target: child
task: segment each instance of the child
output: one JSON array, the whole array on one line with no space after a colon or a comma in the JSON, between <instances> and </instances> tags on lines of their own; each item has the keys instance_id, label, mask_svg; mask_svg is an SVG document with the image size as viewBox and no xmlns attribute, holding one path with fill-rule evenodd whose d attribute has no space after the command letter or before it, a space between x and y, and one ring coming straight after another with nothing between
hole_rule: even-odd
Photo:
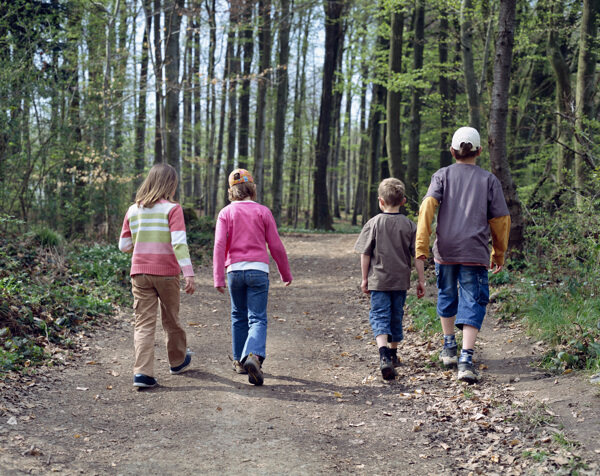
<instances>
[{"instance_id":1,"label":"child","mask_svg":"<svg viewBox=\"0 0 600 476\"><path fill-rule=\"evenodd\" d=\"M416 225L398 210L406 201L403 182L394 178L388 178L381 182L378 189L379 208L383 212L370 219L363 228L355 245L355 251L361 253L362 291L371 296L370 323L379 349L380 359L380 369L384 380L393 380L397 375L395 368L398 364L397 349L398 344L403 338L402 324L406 291L410 286L411 257L414 256Z\"/></svg>"},{"instance_id":2,"label":"child","mask_svg":"<svg viewBox=\"0 0 600 476\"><path fill-rule=\"evenodd\" d=\"M133 386L138 387L153 387L158 384L154 376L154 350L157 307L159 303L162 326L166 333L166 345L171 374L178 374L187 369L191 360L191 352L187 349L186 334L179 321L180 271L185 275L185 293L193 294L195 289L193 269L188 250L183 212L181 206L173 201L178 185L178 178L175 169L167 164L157 164L152 167L146 178L137 191L135 203L129 207L124 220L119 243L121 251L133 253L131 271L132 290L134 298L135 329L134 334L135 359Z\"/></svg>"},{"instance_id":3,"label":"child","mask_svg":"<svg viewBox=\"0 0 600 476\"><path fill-rule=\"evenodd\" d=\"M510 218L500 182L494 175L474 164L481 152L480 137L478 131L470 127L461 127L454 134L450 151L457 162L434 173L419 212L416 245L416 265L419 277L418 290L424 293L424 260L428 257L431 225L435 212L439 205L436 233L436 239L433 249L438 290L437 310L440 317L444 336L444 346L440 355L445 366L458 365L458 380L473 383L479 381L480 377L473 364L472 357L477 334L481 327L489 298L488 275L487 269L490 265L489 239L491 234L493 251L491 257L494 275L502 269L510 228ZM454 325L463 331L463 345L459 360L457 358L457 345L454 333Z\"/></svg>"},{"instance_id":4,"label":"child","mask_svg":"<svg viewBox=\"0 0 600 476\"><path fill-rule=\"evenodd\" d=\"M287 287L291 284L292 278L285 249L280 239L274 218L268 208L255 202L256 198L256 188L253 178L247 170L235 169L228 177L229 186L228 195L231 203L220 211L216 224L213 263L214 286L222 294L225 290L225 268L227 268L227 279L231 301L233 367L237 373L247 373L250 384L263 385L262 363L266 356L267 314L267 306L269 283L269 256L266 245L277 265L282 280Z\"/></svg>"}]
</instances>

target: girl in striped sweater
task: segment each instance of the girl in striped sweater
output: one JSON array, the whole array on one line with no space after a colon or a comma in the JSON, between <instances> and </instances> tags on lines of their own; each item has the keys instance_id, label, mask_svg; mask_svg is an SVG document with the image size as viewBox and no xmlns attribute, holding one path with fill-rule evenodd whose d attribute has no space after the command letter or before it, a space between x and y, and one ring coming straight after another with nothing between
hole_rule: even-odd
<instances>
[{"instance_id":1,"label":"girl in striped sweater","mask_svg":"<svg viewBox=\"0 0 600 476\"><path fill-rule=\"evenodd\" d=\"M181 206L173 201L178 185L178 178L175 169L167 164L158 164L153 166L137 192L134 204L129 207L124 220L119 243L120 250L132 254L131 276L135 322L134 339L135 356L133 385L137 387L152 387L158 385L154 375L154 349L157 308L160 302L160 314L163 328L166 334L166 345L171 374L181 373L189 367L191 360L191 353L187 348L186 334L179 321L180 273L185 277L185 293L194 294L194 273L188 249L183 211Z\"/></svg>"}]
</instances>

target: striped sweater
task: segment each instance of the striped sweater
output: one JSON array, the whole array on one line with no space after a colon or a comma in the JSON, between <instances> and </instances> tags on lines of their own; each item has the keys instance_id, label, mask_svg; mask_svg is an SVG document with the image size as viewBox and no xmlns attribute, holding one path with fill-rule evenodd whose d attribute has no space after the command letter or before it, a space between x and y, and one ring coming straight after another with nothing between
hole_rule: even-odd
<instances>
[{"instance_id":1,"label":"striped sweater","mask_svg":"<svg viewBox=\"0 0 600 476\"><path fill-rule=\"evenodd\" d=\"M143 274L166 276L176 276L182 271L185 277L194 276L194 273L187 245L185 223L182 209L180 205L166 200L161 200L150 208L139 207L135 204L131 205L127 212L124 220L119 243L120 250L126 252L133 252L130 275Z\"/></svg>"}]
</instances>

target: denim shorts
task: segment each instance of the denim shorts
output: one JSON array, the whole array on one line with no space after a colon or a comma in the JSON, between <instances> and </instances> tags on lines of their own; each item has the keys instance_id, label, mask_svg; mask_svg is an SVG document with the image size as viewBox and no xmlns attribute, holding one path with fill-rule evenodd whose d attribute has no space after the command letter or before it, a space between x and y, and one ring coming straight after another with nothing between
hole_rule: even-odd
<instances>
[{"instance_id":1,"label":"denim shorts","mask_svg":"<svg viewBox=\"0 0 600 476\"><path fill-rule=\"evenodd\" d=\"M460 329L467 325L480 329L486 312L486 306L489 301L488 269L483 266L472 266L457 264L441 264L435 263L435 270L437 279L438 295L437 312L440 317L456 317L455 325Z\"/></svg>"},{"instance_id":2,"label":"denim shorts","mask_svg":"<svg viewBox=\"0 0 600 476\"><path fill-rule=\"evenodd\" d=\"M402 326L404 310L404 305L406 297L406 291L374 291L370 291L371 301L371 307L369 315L369 319L374 337L384 334L388 335L388 342L400 342L403 338L403 331Z\"/></svg>"}]
</instances>

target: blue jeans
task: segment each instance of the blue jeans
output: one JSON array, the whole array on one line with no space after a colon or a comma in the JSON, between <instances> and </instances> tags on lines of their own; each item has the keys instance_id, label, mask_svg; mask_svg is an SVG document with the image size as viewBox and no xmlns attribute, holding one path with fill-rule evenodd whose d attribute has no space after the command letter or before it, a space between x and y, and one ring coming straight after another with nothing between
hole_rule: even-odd
<instances>
[{"instance_id":1,"label":"blue jeans","mask_svg":"<svg viewBox=\"0 0 600 476\"><path fill-rule=\"evenodd\" d=\"M472 266L457 264L447 265L436 263L435 270L437 278L438 294L437 312L440 317L456 317L455 325L460 329L467 325L480 329L486 312L486 307L489 301L488 270L483 266Z\"/></svg>"},{"instance_id":2,"label":"blue jeans","mask_svg":"<svg viewBox=\"0 0 600 476\"><path fill-rule=\"evenodd\" d=\"M251 353L264 359L266 355L267 321L267 309L269 282L268 273L257 270L246 270L242 271L232 271L227 273L228 286L231 299L231 319L233 360L241 361Z\"/></svg>"},{"instance_id":3,"label":"blue jeans","mask_svg":"<svg viewBox=\"0 0 600 476\"><path fill-rule=\"evenodd\" d=\"M388 335L388 342L400 342L403 338L403 330L402 326L404 310L403 309L406 297L406 291L370 291L371 301L371 307L369 315L369 319L375 339L379 335L385 334Z\"/></svg>"}]
</instances>

